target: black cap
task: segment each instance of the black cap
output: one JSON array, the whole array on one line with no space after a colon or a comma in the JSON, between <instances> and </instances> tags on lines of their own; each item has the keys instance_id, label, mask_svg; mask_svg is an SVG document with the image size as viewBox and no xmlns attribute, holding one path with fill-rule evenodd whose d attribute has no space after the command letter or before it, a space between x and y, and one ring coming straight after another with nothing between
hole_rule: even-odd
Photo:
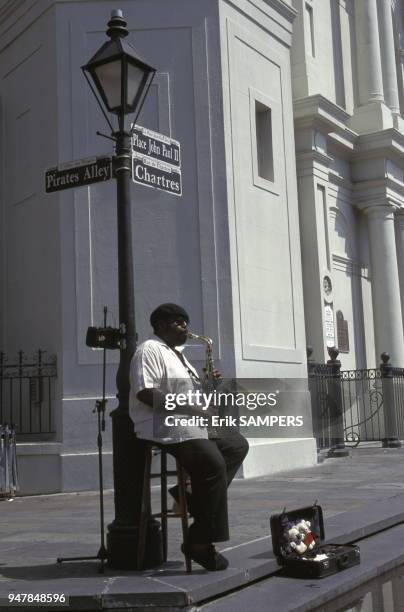
<instances>
[{"instance_id":1,"label":"black cap","mask_svg":"<svg viewBox=\"0 0 404 612\"><path fill-rule=\"evenodd\" d=\"M180 306L172 303L164 303L159 306L152 312L150 316L150 322L154 330L158 321L165 321L175 317L183 318L188 324L189 320L189 316L187 312Z\"/></svg>"}]
</instances>

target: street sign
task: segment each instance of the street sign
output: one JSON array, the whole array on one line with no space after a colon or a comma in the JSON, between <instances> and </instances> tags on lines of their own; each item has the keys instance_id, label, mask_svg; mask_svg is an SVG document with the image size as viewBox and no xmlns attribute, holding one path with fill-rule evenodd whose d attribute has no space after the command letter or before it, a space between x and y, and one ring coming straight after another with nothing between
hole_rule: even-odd
<instances>
[{"instance_id":1,"label":"street sign","mask_svg":"<svg viewBox=\"0 0 404 612\"><path fill-rule=\"evenodd\" d=\"M158 161L166 163L179 168L181 164L180 151L180 143L176 140L138 125L134 126L132 140L132 147L134 152L143 156L147 156Z\"/></svg>"},{"instance_id":2,"label":"street sign","mask_svg":"<svg viewBox=\"0 0 404 612\"><path fill-rule=\"evenodd\" d=\"M156 188L178 196L182 196L182 183L181 170L171 165L160 162L147 156L141 155L137 153L133 153L132 160L132 178L134 182L150 187Z\"/></svg>"},{"instance_id":3,"label":"street sign","mask_svg":"<svg viewBox=\"0 0 404 612\"><path fill-rule=\"evenodd\" d=\"M112 178L112 160L110 156L103 156L84 159L66 163L47 170L45 174L45 189L46 193L50 193L74 187L86 186L91 184L108 180Z\"/></svg>"},{"instance_id":4,"label":"street sign","mask_svg":"<svg viewBox=\"0 0 404 612\"><path fill-rule=\"evenodd\" d=\"M181 158L180 145L179 141L141 126L136 125L133 127L132 146L132 180L136 183L155 188L178 196L182 196Z\"/></svg>"}]
</instances>

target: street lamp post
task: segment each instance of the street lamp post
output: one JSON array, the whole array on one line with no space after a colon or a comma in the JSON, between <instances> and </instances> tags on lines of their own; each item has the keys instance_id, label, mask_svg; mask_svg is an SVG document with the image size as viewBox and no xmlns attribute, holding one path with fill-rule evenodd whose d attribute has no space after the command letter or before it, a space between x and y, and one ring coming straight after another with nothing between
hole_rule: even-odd
<instances>
[{"instance_id":1,"label":"street lamp post","mask_svg":"<svg viewBox=\"0 0 404 612\"><path fill-rule=\"evenodd\" d=\"M136 569L136 553L144 461L144 448L142 443L136 439L129 413L129 371L136 344L131 209L130 187L131 175L131 123L135 123L149 89L155 70L140 57L132 45L123 39L129 34L121 10L113 10L106 34L110 37L82 69L90 86L111 129L111 137L116 142L113 163L114 173L117 183L118 282L119 302L119 321L123 339L120 350L120 360L116 379L118 406L112 413L113 462L115 515L114 521L109 525L107 538L108 562L112 567L123 569ZM148 532L148 552L146 563L149 567L162 563L161 537L158 523L150 522ZM117 118L118 130L114 128L102 105Z\"/></svg>"}]
</instances>

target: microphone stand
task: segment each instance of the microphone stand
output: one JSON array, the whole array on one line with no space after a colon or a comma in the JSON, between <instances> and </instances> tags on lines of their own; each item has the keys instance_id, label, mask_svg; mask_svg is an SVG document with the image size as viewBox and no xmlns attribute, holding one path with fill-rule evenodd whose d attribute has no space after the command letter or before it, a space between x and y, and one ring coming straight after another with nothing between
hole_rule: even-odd
<instances>
[{"instance_id":1,"label":"microphone stand","mask_svg":"<svg viewBox=\"0 0 404 612\"><path fill-rule=\"evenodd\" d=\"M108 553L105 544L104 521L104 508L103 485L102 438L102 432L105 431L105 410L107 401L106 396L106 349L104 345L103 352L103 364L102 387L102 399L96 400L95 407L93 413L97 412L98 430L97 440L98 452L99 484L100 523L100 547L96 556L84 557L57 557L57 563L61 563L67 561L100 560L99 572L104 574L104 564L106 559L108 559ZM104 328L106 328L107 312L107 307L104 305Z\"/></svg>"}]
</instances>

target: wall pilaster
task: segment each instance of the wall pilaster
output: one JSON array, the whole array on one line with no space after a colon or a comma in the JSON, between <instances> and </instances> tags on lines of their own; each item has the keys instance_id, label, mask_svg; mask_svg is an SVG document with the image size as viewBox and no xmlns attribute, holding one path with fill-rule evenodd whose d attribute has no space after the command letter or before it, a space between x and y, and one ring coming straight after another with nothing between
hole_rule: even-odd
<instances>
[{"instance_id":1,"label":"wall pilaster","mask_svg":"<svg viewBox=\"0 0 404 612\"><path fill-rule=\"evenodd\" d=\"M376 0L356 0L354 4L355 14L357 52L358 70L358 91L360 106L371 102L384 100L381 56L379 42L379 36L377 7Z\"/></svg>"},{"instance_id":2,"label":"wall pilaster","mask_svg":"<svg viewBox=\"0 0 404 612\"><path fill-rule=\"evenodd\" d=\"M379 0L379 20L381 57L383 77L384 95L385 101L387 105L391 109L392 113L396 115L400 113L396 64L392 15L391 0Z\"/></svg>"},{"instance_id":3,"label":"wall pilaster","mask_svg":"<svg viewBox=\"0 0 404 612\"><path fill-rule=\"evenodd\" d=\"M388 352L394 365L404 366L404 349L403 328L397 257L395 237L394 216L394 207L387 202L364 208L368 223L371 269L373 310L376 352L377 357L384 351Z\"/></svg>"},{"instance_id":4,"label":"wall pilaster","mask_svg":"<svg viewBox=\"0 0 404 612\"><path fill-rule=\"evenodd\" d=\"M398 209L395 214L395 221L396 243L397 256L398 268L400 287L401 307L403 322L404 327L404 209Z\"/></svg>"},{"instance_id":5,"label":"wall pilaster","mask_svg":"<svg viewBox=\"0 0 404 612\"><path fill-rule=\"evenodd\" d=\"M393 120L391 111L385 103L382 62L382 57L380 45L380 36L382 32L379 28L379 20L377 0L355 0L354 4L357 72L357 104L354 110L354 115L350 123L351 128L360 134L373 132L393 126ZM384 19L380 19L380 28L388 29L389 23L384 12ZM383 63L389 61L387 51L389 47L383 47Z\"/></svg>"}]
</instances>

